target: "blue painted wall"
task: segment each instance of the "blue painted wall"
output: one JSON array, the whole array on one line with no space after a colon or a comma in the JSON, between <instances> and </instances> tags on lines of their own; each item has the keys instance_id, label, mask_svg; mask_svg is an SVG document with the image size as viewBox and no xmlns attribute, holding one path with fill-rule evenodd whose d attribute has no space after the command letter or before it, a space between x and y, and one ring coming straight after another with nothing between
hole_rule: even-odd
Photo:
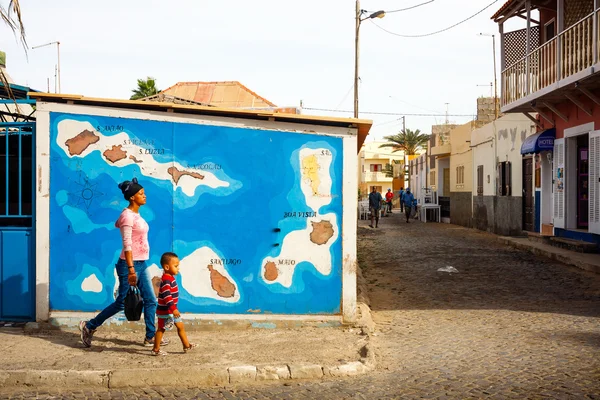
<instances>
[{"instance_id":1,"label":"blue painted wall","mask_svg":"<svg viewBox=\"0 0 600 400\"><path fill-rule=\"evenodd\" d=\"M235 285L236 297L222 298L215 290L210 296L197 295L212 284L199 278L206 275L206 265L188 265L177 278L180 285L180 311L191 313L227 313L340 314L342 270L341 225L342 217L342 139L326 136L263 130L51 113L50 248L50 310L93 311L100 310L112 302L115 288L114 266L121 248L121 238L113 223L127 204L117 186L119 182L136 176L145 189L148 201L140 212L150 225L149 237L151 253L148 263L158 265L161 253L174 250L183 261L201 247L208 248L222 259L236 261L223 264L224 276ZM339 234L328 243L331 270L322 274L309 262L297 259L291 286L268 282L264 278L264 261L266 257L277 257L282 250L281 243L287 234L307 228L307 217L298 215L285 217L285 213L310 211L300 185L303 169L299 157L300 149L318 149L331 158L329 173L332 180L330 202L317 210L318 215L335 215L335 228ZM157 164L177 163L184 168L201 168L229 186L212 188L202 184L188 194L166 176L152 176L140 169L151 161ZM102 153L108 148L102 144L125 136L131 141L121 147L137 159L124 166L110 163ZM74 148L67 148L63 140L86 129L103 138L78 155L69 154Z\"/></svg>"},{"instance_id":2,"label":"blue painted wall","mask_svg":"<svg viewBox=\"0 0 600 400\"><path fill-rule=\"evenodd\" d=\"M574 240L583 241L591 243L595 243L599 252L600 252L600 235L596 235L591 233L579 231L575 231L558 228L554 229L555 236Z\"/></svg>"},{"instance_id":3,"label":"blue painted wall","mask_svg":"<svg viewBox=\"0 0 600 400\"><path fill-rule=\"evenodd\" d=\"M0 320L17 321L27 321L35 319L35 264L32 259L33 255L33 237L31 228L10 228L2 227L0 231Z\"/></svg>"}]
</instances>

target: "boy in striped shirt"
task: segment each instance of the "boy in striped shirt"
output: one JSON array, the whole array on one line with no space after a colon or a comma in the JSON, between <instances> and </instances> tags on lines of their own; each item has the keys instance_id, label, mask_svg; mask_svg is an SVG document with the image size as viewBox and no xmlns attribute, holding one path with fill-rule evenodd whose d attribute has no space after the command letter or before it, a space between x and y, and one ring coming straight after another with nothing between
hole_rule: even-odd
<instances>
[{"instance_id":1,"label":"boy in striped shirt","mask_svg":"<svg viewBox=\"0 0 600 400\"><path fill-rule=\"evenodd\" d=\"M156 313L158 318L158 327L154 343L154 347L150 353L154 356L163 356L168 354L160 349L160 344L163 336L166 329L170 329L174 323L176 327L183 346L184 353L190 351L198 345L188 342L180 312L177 308L178 298L178 286L175 277L178 273L179 269L179 258L175 253L167 252L162 255L160 262L164 272L161 280L158 298L158 305Z\"/></svg>"}]
</instances>

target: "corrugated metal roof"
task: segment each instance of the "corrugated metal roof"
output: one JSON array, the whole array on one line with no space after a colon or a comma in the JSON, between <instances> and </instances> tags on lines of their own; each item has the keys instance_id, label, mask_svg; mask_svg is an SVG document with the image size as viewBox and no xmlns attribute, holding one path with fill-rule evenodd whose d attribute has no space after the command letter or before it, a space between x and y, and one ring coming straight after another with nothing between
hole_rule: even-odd
<instances>
[{"instance_id":1,"label":"corrugated metal roof","mask_svg":"<svg viewBox=\"0 0 600 400\"><path fill-rule=\"evenodd\" d=\"M220 106L230 108L253 107L276 107L276 105L268 100L252 91L238 81L223 81L221 82L179 82L172 86L162 91L163 93L190 100L215 106Z\"/></svg>"}]
</instances>

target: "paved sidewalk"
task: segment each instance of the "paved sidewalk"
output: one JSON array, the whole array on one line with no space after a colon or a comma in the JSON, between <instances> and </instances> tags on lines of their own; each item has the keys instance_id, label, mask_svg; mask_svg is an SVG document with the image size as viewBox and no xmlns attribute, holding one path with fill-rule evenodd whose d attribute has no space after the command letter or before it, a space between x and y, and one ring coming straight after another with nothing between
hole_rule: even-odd
<instances>
[{"instance_id":1,"label":"paved sidewalk","mask_svg":"<svg viewBox=\"0 0 600 400\"><path fill-rule=\"evenodd\" d=\"M518 249L525 250L537 255L549 258L566 264L575 266L584 270L600 274L600 254L586 253L580 253L556 247L549 244L534 242L526 238L506 237L499 237L500 242L509 245Z\"/></svg>"},{"instance_id":2,"label":"paved sidewalk","mask_svg":"<svg viewBox=\"0 0 600 400\"><path fill-rule=\"evenodd\" d=\"M142 346L143 332L123 332L99 329L95 335L92 348L83 348L77 331L49 330L29 333L22 328L2 327L0 331L0 339L4 345L2 359L7 361L0 368L0 387L4 389L19 387L65 387L108 388L143 387L168 384L175 386L193 385L199 387L268 380L291 379L308 379L356 375L368 372L374 367L369 348L369 336L359 327L306 327L295 329L256 329L188 332L189 341L199 344L198 349L185 354L176 332L168 332L166 336L172 343L162 348L170 354L163 357L150 356L150 348ZM160 371L168 368L172 369L171 379L165 381Z\"/></svg>"}]
</instances>

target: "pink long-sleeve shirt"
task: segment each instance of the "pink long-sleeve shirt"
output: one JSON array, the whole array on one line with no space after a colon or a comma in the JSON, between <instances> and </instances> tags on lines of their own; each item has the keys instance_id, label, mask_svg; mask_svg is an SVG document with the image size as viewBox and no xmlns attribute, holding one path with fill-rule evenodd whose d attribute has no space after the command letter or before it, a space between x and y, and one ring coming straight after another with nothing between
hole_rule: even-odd
<instances>
[{"instance_id":1,"label":"pink long-sleeve shirt","mask_svg":"<svg viewBox=\"0 0 600 400\"><path fill-rule=\"evenodd\" d=\"M120 229L123 246L120 257L121 259L125 259L125 251L132 251L132 257L134 261L144 261L149 259L149 249L148 236L149 226L139 213L136 213L125 207L115 224L116 227Z\"/></svg>"}]
</instances>

